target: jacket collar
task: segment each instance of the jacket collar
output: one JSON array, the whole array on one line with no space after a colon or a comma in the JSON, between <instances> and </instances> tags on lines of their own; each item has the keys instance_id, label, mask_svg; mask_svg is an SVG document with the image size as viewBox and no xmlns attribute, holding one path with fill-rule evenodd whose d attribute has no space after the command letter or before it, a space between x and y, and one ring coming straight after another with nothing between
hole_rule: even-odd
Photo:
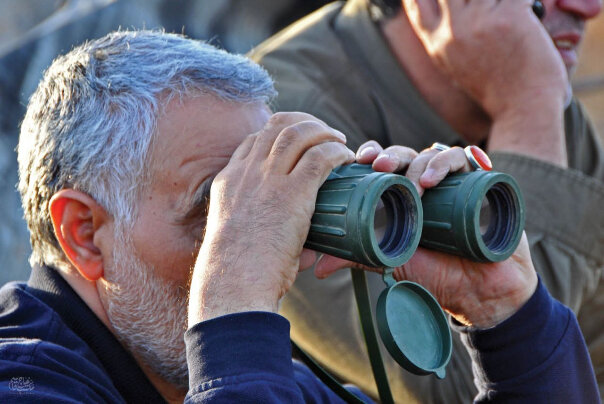
<instances>
[{"instance_id":1,"label":"jacket collar","mask_svg":"<svg viewBox=\"0 0 604 404\"><path fill-rule=\"evenodd\" d=\"M126 402L164 403L165 401L148 379L130 353L124 348L110 331L100 320L55 269L48 267L34 266L27 285L28 292L42 301L55 311L62 319L66 325L86 343L95 354L115 386Z\"/></svg>"}]
</instances>

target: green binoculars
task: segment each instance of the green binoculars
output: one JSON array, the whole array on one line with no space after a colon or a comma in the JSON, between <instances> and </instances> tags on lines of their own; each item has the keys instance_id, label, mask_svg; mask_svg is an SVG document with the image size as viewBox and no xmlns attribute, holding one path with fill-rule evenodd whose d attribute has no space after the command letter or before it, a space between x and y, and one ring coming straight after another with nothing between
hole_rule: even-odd
<instances>
[{"instance_id":1,"label":"green binoculars","mask_svg":"<svg viewBox=\"0 0 604 404\"><path fill-rule=\"evenodd\" d=\"M373 267L398 267L410 259L419 244L425 247L461 256L477 262L498 262L506 259L516 250L523 231L525 215L524 204L520 189L512 177L501 172L479 170L467 173L455 173L448 176L436 187L426 190L421 199L412 183L402 175L373 171L369 165L351 164L334 169L319 191L309 233L304 247Z\"/></svg>"}]
</instances>

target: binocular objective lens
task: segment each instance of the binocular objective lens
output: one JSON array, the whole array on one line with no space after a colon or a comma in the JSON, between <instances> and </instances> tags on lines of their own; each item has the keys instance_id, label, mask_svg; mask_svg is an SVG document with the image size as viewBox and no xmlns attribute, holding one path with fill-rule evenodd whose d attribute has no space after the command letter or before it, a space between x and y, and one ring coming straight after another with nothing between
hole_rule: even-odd
<instances>
[{"instance_id":1,"label":"binocular objective lens","mask_svg":"<svg viewBox=\"0 0 604 404\"><path fill-rule=\"evenodd\" d=\"M479 215L479 219L480 233L484 237L487 232L492 221L494 213L493 212L489 200L487 196L485 196L482 202Z\"/></svg>"},{"instance_id":2,"label":"binocular objective lens","mask_svg":"<svg viewBox=\"0 0 604 404\"><path fill-rule=\"evenodd\" d=\"M376 206L374 213L374 235L381 251L389 257L396 257L402 255L406 250L414 232L416 231L417 224L414 219L415 203L413 197L407 189L398 185L394 185L385 190L380 197Z\"/></svg>"},{"instance_id":3,"label":"binocular objective lens","mask_svg":"<svg viewBox=\"0 0 604 404\"><path fill-rule=\"evenodd\" d=\"M499 252L505 250L512 241L513 236L515 232L516 210L513 193L506 184L501 183L497 183L488 190L482 202L479 220L480 231L484 242L489 249L494 252Z\"/></svg>"},{"instance_id":4,"label":"binocular objective lens","mask_svg":"<svg viewBox=\"0 0 604 404\"><path fill-rule=\"evenodd\" d=\"M377 204L374 215L374 231L376 239L380 247L386 233L388 226L388 224L391 219L388 213L382 198L380 198Z\"/></svg>"}]
</instances>

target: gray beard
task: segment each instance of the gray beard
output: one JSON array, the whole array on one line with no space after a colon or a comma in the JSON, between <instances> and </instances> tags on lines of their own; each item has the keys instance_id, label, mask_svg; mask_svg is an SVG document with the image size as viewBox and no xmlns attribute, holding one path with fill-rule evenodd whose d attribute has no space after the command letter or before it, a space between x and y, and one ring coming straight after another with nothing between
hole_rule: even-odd
<instances>
[{"instance_id":1,"label":"gray beard","mask_svg":"<svg viewBox=\"0 0 604 404\"><path fill-rule=\"evenodd\" d=\"M107 312L110 321L119 339L135 357L143 362L155 373L174 386L188 390L188 372L184 336L187 326L187 291L174 283L159 278L152 267L147 265L135 256L134 247L129 240L115 243L118 247L114 251L114 269L107 280L109 285L106 290Z\"/></svg>"}]
</instances>

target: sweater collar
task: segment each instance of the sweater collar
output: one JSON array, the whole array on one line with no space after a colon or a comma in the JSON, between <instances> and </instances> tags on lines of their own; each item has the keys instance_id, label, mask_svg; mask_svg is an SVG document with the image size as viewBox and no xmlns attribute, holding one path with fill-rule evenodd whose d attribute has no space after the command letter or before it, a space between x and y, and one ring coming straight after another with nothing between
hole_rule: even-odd
<instances>
[{"instance_id":1,"label":"sweater collar","mask_svg":"<svg viewBox=\"0 0 604 404\"><path fill-rule=\"evenodd\" d=\"M126 402L164 403L165 401L148 379L132 356L119 342L106 326L99 319L55 269L48 267L34 266L28 284L28 291L53 309L62 319L66 325L86 343L95 354L115 386Z\"/></svg>"}]
</instances>

